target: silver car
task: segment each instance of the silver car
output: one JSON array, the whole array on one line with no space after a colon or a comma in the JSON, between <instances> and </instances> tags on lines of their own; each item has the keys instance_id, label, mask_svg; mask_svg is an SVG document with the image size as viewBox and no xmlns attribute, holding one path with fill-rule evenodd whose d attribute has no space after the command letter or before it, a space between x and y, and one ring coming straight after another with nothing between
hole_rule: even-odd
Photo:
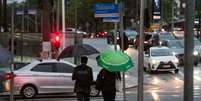
<instances>
[{"instance_id":1,"label":"silver car","mask_svg":"<svg viewBox=\"0 0 201 101\"><path fill-rule=\"evenodd\" d=\"M37 94L48 93L62 93L73 92L74 86L74 80L73 82L71 78L73 70L73 69L75 66L75 65L69 62L62 60L56 61L58 60L45 60L41 61L35 61L18 70L14 71L14 85L15 93L16 95L20 94L24 97L27 98L31 98L37 95ZM6 76L6 80L4 84L6 91L9 91L10 89L9 85L10 83L10 74L7 74ZM91 92L91 95L95 96L96 95L100 92L96 91L94 85L93 88Z\"/></svg>"}]
</instances>

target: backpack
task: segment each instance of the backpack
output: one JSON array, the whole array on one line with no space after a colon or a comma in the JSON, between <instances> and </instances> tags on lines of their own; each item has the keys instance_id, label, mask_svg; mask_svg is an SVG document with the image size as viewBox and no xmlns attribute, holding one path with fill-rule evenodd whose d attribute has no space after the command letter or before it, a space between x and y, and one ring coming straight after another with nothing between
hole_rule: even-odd
<instances>
[{"instance_id":1,"label":"backpack","mask_svg":"<svg viewBox=\"0 0 201 101\"><path fill-rule=\"evenodd\" d=\"M77 81L79 85L79 86L84 87L85 87L89 86L91 82L90 79L90 70L87 68L83 68L85 69L78 69L77 72Z\"/></svg>"}]
</instances>

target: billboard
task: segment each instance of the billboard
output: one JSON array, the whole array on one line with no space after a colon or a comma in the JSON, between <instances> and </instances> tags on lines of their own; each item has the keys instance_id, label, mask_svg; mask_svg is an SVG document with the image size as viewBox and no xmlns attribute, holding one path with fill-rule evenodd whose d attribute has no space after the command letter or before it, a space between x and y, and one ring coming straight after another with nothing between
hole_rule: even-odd
<instances>
[{"instance_id":1,"label":"billboard","mask_svg":"<svg viewBox=\"0 0 201 101\"><path fill-rule=\"evenodd\" d=\"M161 0L153 0L152 4L153 10L153 19L156 20L160 20L161 18Z\"/></svg>"}]
</instances>

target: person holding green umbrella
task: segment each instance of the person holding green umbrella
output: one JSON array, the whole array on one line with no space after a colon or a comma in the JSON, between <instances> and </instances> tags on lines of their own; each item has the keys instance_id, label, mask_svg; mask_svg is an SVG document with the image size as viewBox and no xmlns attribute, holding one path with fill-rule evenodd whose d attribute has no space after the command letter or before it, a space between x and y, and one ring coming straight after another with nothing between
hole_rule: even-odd
<instances>
[{"instance_id":1,"label":"person holding green umbrella","mask_svg":"<svg viewBox=\"0 0 201 101\"><path fill-rule=\"evenodd\" d=\"M120 72L124 72L128 70L132 67L134 66L134 65L130 57L125 53L121 51L109 50L107 50L99 55L96 59L98 65L103 68L99 73L97 77L97 86L98 90L101 90L104 98L104 101L115 101L116 89L116 80L121 79Z\"/></svg>"},{"instance_id":2,"label":"person holding green umbrella","mask_svg":"<svg viewBox=\"0 0 201 101\"><path fill-rule=\"evenodd\" d=\"M125 53L121 51L109 50L108 50L104 52L100 54L100 55L96 57L97 64L101 67L111 72L125 72L130 69L130 68L134 66L132 59Z\"/></svg>"},{"instance_id":3,"label":"person holding green umbrella","mask_svg":"<svg viewBox=\"0 0 201 101\"><path fill-rule=\"evenodd\" d=\"M98 85L99 87L96 86L96 90L97 89L100 91L102 91L102 96L103 94L104 101L115 101L116 92L116 88L115 83L116 85L116 80L121 80L120 72L111 72L105 69L101 69L101 70L98 75L97 78L97 83L100 85Z\"/></svg>"}]
</instances>

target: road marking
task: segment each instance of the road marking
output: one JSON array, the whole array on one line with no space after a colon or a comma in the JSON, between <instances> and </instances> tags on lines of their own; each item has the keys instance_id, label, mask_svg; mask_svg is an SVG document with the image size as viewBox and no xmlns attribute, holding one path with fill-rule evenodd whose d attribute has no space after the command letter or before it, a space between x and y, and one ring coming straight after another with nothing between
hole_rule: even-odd
<instances>
[{"instance_id":1,"label":"road marking","mask_svg":"<svg viewBox=\"0 0 201 101\"><path fill-rule=\"evenodd\" d=\"M201 81L201 77L200 74L201 70L197 70L197 72L195 68L194 70L193 77L193 79L197 81ZM178 73L183 77L184 77L184 73L182 73L185 71L183 70L182 69L183 72L180 72Z\"/></svg>"},{"instance_id":2,"label":"road marking","mask_svg":"<svg viewBox=\"0 0 201 101\"><path fill-rule=\"evenodd\" d=\"M154 91L152 91L151 94L154 100L155 101L160 101L160 98L158 94Z\"/></svg>"}]
</instances>

